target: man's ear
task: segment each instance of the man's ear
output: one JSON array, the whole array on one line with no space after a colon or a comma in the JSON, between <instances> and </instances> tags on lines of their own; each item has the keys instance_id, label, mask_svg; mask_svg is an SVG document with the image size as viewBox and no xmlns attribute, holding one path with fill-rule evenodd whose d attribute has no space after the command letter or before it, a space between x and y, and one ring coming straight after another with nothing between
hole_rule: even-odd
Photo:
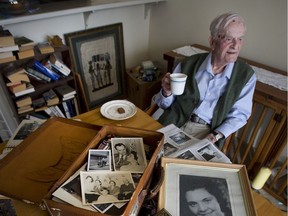
<instances>
[{"instance_id":1,"label":"man's ear","mask_svg":"<svg viewBox=\"0 0 288 216\"><path fill-rule=\"evenodd\" d=\"M214 36L210 36L209 39L209 44L212 51L215 49L216 40L212 37Z\"/></svg>"}]
</instances>

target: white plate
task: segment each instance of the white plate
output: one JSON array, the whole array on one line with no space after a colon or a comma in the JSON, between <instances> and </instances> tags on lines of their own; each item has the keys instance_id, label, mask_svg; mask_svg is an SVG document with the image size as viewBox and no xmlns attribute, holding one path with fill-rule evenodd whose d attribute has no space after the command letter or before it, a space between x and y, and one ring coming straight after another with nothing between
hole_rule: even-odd
<instances>
[{"instance_id":1,"label":"white plate","mask_svg":"<svg viewBox=\"0 0 288 216\"><path fill-rule=\"evenodd\" d=\"M130 118L136 114L137 110L136 106L132 103L128 101L124 100L114 100L106 103L101 106L100 111L103 116L109 119L116 120L122 120ZM120 114L117 110L118 108L122 108L126 111L124 113Z\"/></svg>"}]
</instances>

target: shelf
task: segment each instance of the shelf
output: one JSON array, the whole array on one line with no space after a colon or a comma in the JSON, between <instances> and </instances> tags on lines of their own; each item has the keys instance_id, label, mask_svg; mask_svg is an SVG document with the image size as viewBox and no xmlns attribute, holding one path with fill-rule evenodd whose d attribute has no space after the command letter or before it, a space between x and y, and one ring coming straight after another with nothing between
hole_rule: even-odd
<instances>
[{"instance_id":1,"label":"shelf","mask_svg":"<svg viewBox=\"0 0 288 216\"><path fill-rule=\"evenodd\" d=\"M28 14L25 14L7 18L0 18L0 25L4 25L15 24L37 20L50 18L69 15L74 14L88 12L92 12L116 8L132 6L145 4L162 2L166 0L89 0L85 0L81 1L68 1L70 2L65 1L53 3L45 4L41 4L39 8L32 13Z\"/></svg>"}]
</instances>

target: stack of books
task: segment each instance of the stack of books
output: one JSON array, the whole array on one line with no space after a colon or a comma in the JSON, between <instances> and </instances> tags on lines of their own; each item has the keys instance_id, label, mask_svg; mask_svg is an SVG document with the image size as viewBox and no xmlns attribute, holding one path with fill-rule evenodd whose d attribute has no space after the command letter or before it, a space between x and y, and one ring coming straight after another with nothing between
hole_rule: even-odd
<instances>
[{"instance_id":1,"label":"stack of books","mask_svg":"<svg viewBox=\"0 0 288 216\"><path fill-rule=\"evenodd\" d=\"M59 59L55 53L51 55L48 62L50 69L51 69L58 74L63 77L69 76L70 72L71 74L71 70L67 65L66 66L60 58Z\"/></svg>"},{"instance_id":2,"label":"stack of books","mask_svg":"<svg viewBox=\"0 0 288 216\"><path fill-rule=\"evenodd\" d=\"M17 97L21 96L34 92L35 90L34 86L32 85L28 76L25 69L20 67L20 68L13 69L12 71L5 71L5 73L4 74L8 81L7 80L6 85L11 92Z\"/></svg>"},{"instance_id":3,"label":"stack of books","mask_svg":"<svg viewBox=\"0 0 288 216\"><path fill-rule=\"evenodd\" d=\"M55 91L58 95L61 100L64 101L74 98L76 94L76 90L67 84L64 84L64 85L54 88Z\"/></svg>"},{"instance_id":4,"label":"stack of books","mask_svg":"<svg viewBox=\"0 0 288 216\"><path fill-rule=\"evenodd\" d=\"M32 100L30 96L24 96L17 99L16 103L18 114L20 114L34 110L33 109L32 104Z\"/></svg>"},{"instance_id":5,"label":"stack of books","mask_svg":"<svg viewBox=\"0 0 288 216\"><path fill-rule=\"evenodd\" d=\"M54 46L52 46L47 42L43 43L39 43L38 46L37 46L41 54L46 54L53 53L55 51L53 47Z\"/></svg>"},{"instance_id":6,"label":"stack of books","mask_svg":"<svg viewBox=\"0 0 288 216\"><path fill-rule=\"evenodd\" d=\"M16 56L12 55L14 51L18 51L19 49L18 45L15 44L15 41L13 36L9 30L6 30L0 29L0 63L4 63L14 61L16 60Z\"/></svg>"},{"instance_id":7,"label":"stack of books","mask_svg":"<svg viewBox=\"0 0 288 216\"><path fill-rule=\"evenodd\" d=\"M24 36L20 37L16 37L15 39L15 43L18 45L19 48L19 52L17 52L18 59L23 59L31 57L34 57L35 55L34 49L35 43L34 41Z\"/></svg>"},{"instance_id":8,"label":"stack of books","mask_svg":"<svg viewBox=\"0 0 288 216\"><path fill-rule=\"evenodd\" d=\"M53 89L51 89L48 91L43 93L43 97L47 105L47 106L51 106L56 105L59 103L59 98Z\"/></svg>"}]
</instances>

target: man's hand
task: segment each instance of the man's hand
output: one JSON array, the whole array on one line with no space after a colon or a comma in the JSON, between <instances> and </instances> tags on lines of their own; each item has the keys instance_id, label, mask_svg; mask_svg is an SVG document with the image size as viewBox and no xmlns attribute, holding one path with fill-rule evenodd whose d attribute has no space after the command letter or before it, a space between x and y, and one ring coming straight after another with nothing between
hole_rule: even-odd
<instances>
[{"instance_id":1,"label":"man's hand","mask_svg":"<svg viewBox=\"0 0 288 216\"><path fill-rule=\"evenodd\" d=\"M170 73L168 73L170 72L166 73L164 77L163 76L161 85L162 89L162 92L163 96L167 97L171 95L172 94L170 84Z\"/></svg>"}]
</instances>

